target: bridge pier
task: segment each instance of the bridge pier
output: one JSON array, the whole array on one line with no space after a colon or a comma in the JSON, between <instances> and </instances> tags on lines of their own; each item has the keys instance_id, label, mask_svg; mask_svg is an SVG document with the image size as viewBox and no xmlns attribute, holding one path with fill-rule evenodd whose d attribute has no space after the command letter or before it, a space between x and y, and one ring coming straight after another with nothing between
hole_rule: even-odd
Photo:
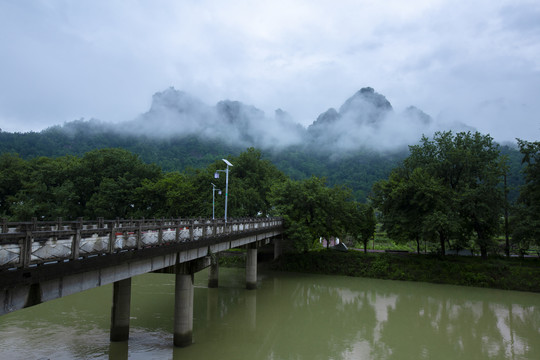
<instances>
[{"instance_id":1,"label":"bridge pier","mask_svg":"<svg viewBox=\"0 0 540 360\"><path fill-rule=\"evenodd\" d=\"M273 241L274 243L274 260L278 259L282 254L282 237L275 237Z\"/></svg>"},{"instance_id":2,"label":"bridge pier","mask_svg":"<svg viewBox=\"0 0 540 360\"><path fill-rule=\"evenodd\" d=\"M131 288L131 278L117 281L113 283L113 301L111 313L111 319L110 340L114 342L125 341L129 340L130 310Z\"/></svg>"},{"instance_id":3,"label":"bridge pier","mask_svg":"<svg viewBox=\"0 0 540 360\"><path fill-rule=\"evenodd\" d=\"M213 258L210 267L209 275L208 280L208 287L211 288L216 288L218 287L219 279L218 281L219 275L219 253L215 254L215 258Z\"/></svg>"},{"instance_id":4,"label":"bridge pier","mask_svg":"<svg viewBox=\"0 0 540 360\"><path fill-rule=\"evenodd\" d=\"M257 250L256 245L248 245L247 253L246 258L246 289L252 290L257 288Z\"/></svg>"},{"instance_id":5,"label":"bridge pier","mask_svg":"<svg viewBox=\"0 0 540 360\"><path fill-rule=\"evenodd\" d=\"M190 262L176 264L175 295L174 328L174 346L185 347L192 344L193 320L193 299L194 295L193 280L193 272L191 269Z\"/></svg>"}]
</instances>

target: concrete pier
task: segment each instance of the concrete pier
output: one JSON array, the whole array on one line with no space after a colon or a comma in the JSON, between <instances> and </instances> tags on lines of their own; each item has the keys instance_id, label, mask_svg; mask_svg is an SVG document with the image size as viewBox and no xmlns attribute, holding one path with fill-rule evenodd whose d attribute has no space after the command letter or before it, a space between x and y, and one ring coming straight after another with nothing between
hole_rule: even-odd
<instances>
[{"instance_id":1,"label":"concrete pier","mask_svg":"<svg viewBox=\"0 0 540 360\"><path fill-rule=\"evenodd\" d=\"M257 288L257 248L253 248L249 247L247 250L246 263L246 289L252 290Z\"/></svg>"},{"instance_id":2,"label":"concrete pier","mask_svg":"<svg viewBox=\"0 0 540 360\"><path fill-rule=\"evenodd\" d=\"M192 344L193 320L193 299L194 295L193 280L193 273L191 269L190 263L180 263L182 264L177 264L175 286L175 300L174 323L174 346L185 347Z\"/></svg>"},{"instance_id":3,"label":"concrete pier","mask_svg":"<svg viewBox=\"0 0 540 360\"><path fill-rule=\"evenodd\" d=\"M219 280L218 282L219 276L219 259L217 253L212 260L212 262L210 268L208 280L208 287L211 288L217 288L218 286Z\"/></svg>"},{"instance_id":4,"label":"concrete pier","mask_svg":"<svg viewBox=\"0 0 540 360\"><path fill-rule=\"evenodd\" d=\"M274 244L274 260L278 259L282 254L282 237L277 237L273 240Z\"/></svg>"},{"instance_id":5,"label":"concrete pier","mask_svg":"<svg viewBox=\"0 0 540 360\"><path fill-rule=\"evenodd\" d=\"M129 339L130 311L131 287L131 278L126 279L114 282L113 287L113 301L111 313L111 318L110 341L126 341Z\"/></svg>"}]
</instances>

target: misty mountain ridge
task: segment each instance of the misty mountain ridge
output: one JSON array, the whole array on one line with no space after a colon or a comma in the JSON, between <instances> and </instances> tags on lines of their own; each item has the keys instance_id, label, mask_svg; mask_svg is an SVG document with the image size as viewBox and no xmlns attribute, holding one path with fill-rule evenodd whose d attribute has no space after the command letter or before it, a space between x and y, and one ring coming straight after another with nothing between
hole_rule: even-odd
<instances>
[{"instance_id":1,"label":"misty mountain ridge","mask_svg":"<svg viewBox=\"0 0 540 360\"><path fill-rule=\"evenodd\" d=\"M254 146L266 150L279 150L292 146L306 146L315 150L336 153L361 149L370 149L380 151L389 151L405 149L407 145L416 144L423 134L430 136L437 130L472 130L464 124L447 125L439 124L430 116L414 106L409 107L400 113L396 113L391 104L385 97L369 87L363 88L346 100L338 110L331 108L321 114L306 128L297 122L284 110L278 108L270 118L262 110L238 101L224 100L211 106L183 91L171 87L153 95L151 107L147 112L130 121L111 126L125 134L161 138L195 136L203 139L223 141L231 145L242 147Z\"/></svg>"},{"instance_id":2,"label":"misty mountain ridge","mask_svg":"<svg viewBox=\"0 0 540 360\"><path fill-rule=\"evenodd\" d=\"M388 100L371 88L363 88L347 99L339 109L331 108L320 114L307 128L299 124L284 110L278 108L270 118L261 110L238 101L224 100L211 107L188 93L170 88L154 95L149 110L131 121L116 123L81 119L54 126L40 132L16 133L0 132L0 153L16 153L26 159L43 156L54 157L69 155L81 156L92 150L106 148L122 148L139 155L144 162L157 164L165 171L179 171L202 168L225 157L238 155L248 147L258 147L264 158L268 159L289 177L296 180L317 176L326 178L329 185L344 185L351 188L356 199L364 201L374 182L388 177L389 172L408 155L407 145L418 144L422 134L430 136L437 130L472 130L462 123L452 127L442 125L418 108L411 106L397 113ZM522 183L520 172L521 155L514 145L502 149L510 156L513 169L509 180L513 185Z\"/></svg>"}]
</instances>

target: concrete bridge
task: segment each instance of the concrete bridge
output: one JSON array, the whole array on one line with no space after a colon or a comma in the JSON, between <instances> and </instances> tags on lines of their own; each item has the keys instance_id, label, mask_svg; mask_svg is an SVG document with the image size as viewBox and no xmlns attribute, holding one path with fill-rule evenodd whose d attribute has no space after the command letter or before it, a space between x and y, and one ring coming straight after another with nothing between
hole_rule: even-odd
<instances>
[{"instance_id":1,"label":"concrete bridge","mask_svg":"<svg viewBox=\"0 0 540 360\"><path fill-rule=\"evenodd\" d=\"M210 265L209 287L218 287L218 265L217 258L222 251L240 247L247 249L246 262L246 289L255 289L257 277L257 248L274 241L274 257L279 256L282 230L282 220L278 218L228 219L215 219L105 220L64 222L60 219L55 222L37 222L11 223L4 220L0 223L0 315L99 286L113 283L110 340L115 341L128 341L131 291L131 277L149 272L158 271L175 272L174 346L186 346L192 343L193 315L193 274Z\"/></svg>"}]
</instances>

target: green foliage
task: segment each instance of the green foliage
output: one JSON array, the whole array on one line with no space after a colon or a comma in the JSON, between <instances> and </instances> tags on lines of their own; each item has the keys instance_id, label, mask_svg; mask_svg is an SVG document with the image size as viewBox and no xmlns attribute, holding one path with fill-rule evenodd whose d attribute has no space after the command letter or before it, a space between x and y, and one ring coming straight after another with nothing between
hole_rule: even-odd
<instances>
[{"instance_id":1,"label":"green foliage","mask_svg":"<svg viewBox=\"0 0 540 360\"><path fill-rule=\"evenodd\" d=\"M274 207L274 214L284 217L286 236L292 241L296 250L306 252L312 248L314 243L321 237L328 239L345 235L351 227L349 219L353 218L349 212L352 208L350 204L351 198L350 190L340 187L327 187L324 179L313 177L309 179L300 181L288 180L284 182L275 184L272 189L271 200Z\"/></svg>"},{"instance_id":2,"label":"green foliage","mask_svg":"<svg viewBox=\"0 0 540 360\"><path fill-rule=\"evenodd\" d=\"M278 270L324 274L366 277L385 279L428 282L468 286L484 287L513 290L540 292L540 267L536 258L499 258L495 257L488 260L482 260L477 257L455 256L448 256L443 259L439 256L406 254L366 253L355 251L344 252L332 251L311 251L306 254L286 254L273 263L273 267Z\"/></svg>"},{"instance_id":3,"label":"green foliage","mask_svg":"<svg viewBox=\"0 0 540 360\"><path fill-rule=\"evenodd\" d=\"M80 158L66 156L52 159L41 157L26 161L12 155L3 155L0 173L4 175L0 181L6 184L1 202L3 207L2 214L14 220L28 220L33 217L43 220L50 220L60 217L71 219L84 216L94 218L102 216L112 218L130 216L134 211L133 192L146 180L155 180L161 176L161 171L154 165L145 164L136 156L124 150L116 149L95 150Z\"/></svg>"},{"instance_id":4,"label":"green foliage","mask_svg":"<svg viewBox=\"0 0 540 360\"><path fill-rule=\"evenodd\" d=\"M189 169L203 169L222 158L232 155L237 156L245 149L222 141L190 136L173 136L164 138L152 137L145 135L127 135L110 128L107 124L94 120L77 120L39 132L19 133L0 132L0 153L18 153L23 160L42 156L51 157L59 157L67 155L82 156L89 151L106 148L121 148L139 156L142 161L148 164L155 163L166 172L178 171L183 172ZM293 179L298 180L308 179L313 175L326 178L329 186L341 185L352 189L353 197L358 201L365 202L375 182L388 177L392 169L408 155L403 149L385 153L363 148L345 153L338 154L320 151L316 147L303 144L280 149L263 151L263 157L271 161L280 170ZM523 182L520 172L521 164L520 153L512 147L504 146L500 149L509 159L510 168L508 182L510 190L509 199L512 203L517 198L518 188Z\"/></svg>"},{"instance_id":5,"label":"green foliage","mask_svg":"<svg viewBox=\"0 0 540 360\"><path fill-rule=\"evenodd\" d=\"M532 244L540 245L540 142L532 142L517 140L523 157L525 179L525 183L521 188L517 206L514 211L514 215L512 220L513 230L513 240L514 244L522 253L529 249Z\"/></svg>"},{"instance_id":6,"label":"green foliage","mask_svg":"<svg viewBox=\"0 0 540 360\"><path fill-rule=\"evenodd\" d=\"M237 157L232 157L231 161L234 165L231 170L230 185L231 199L231 216L240 217L252 217L260 215L269 215L271 208L270 199L269 197L272 185L284 182L286 178L284 174L267 159L262 159L262 155L261 151L253 148L249 148Z\"/></svg>"},{"instance_id":7,"label":"green foliage","mask_svg":"<svg viewBox=\"0 0 540 360\"><path fill-rule=\"evenodd\" d=\"M484 258L494 236L498 233L500 220L504 203L502 190L500 184L503 172L503 164L498 147L489 135L482 135L478 133L462 133L440 132L435 134L433 141L424 136L419 145L411 146L409 156L404 160L403 165L392 172L388 181L381 181L374 185L373 202L381 212L384 226L389 236L397 241L405 241L416 240L419 248L420 239L432 240L436 236L439 240L441 252L445 253L446 243L453 239L456 246L467 243L467 239L474 235Z\"/></svg>"},{"instance_id":8,"label":"green foliage","mask_svg":"<svg viewBox=\"0 0 540 360\"><path fill-rule=\"evenodd\" d=\"M374 236L377 225L377 221L373 207L369 205L355 202L347 204L349 205L349 209L346 214L349 218L347 223L348 233L356 240L361 242L364 248L364 252L367 252L367 244Z\"/></svg>"},{"instance_id":9,"label":"green foliage","mask_svg":"<svg viewBox=\"0 0 540 360\"><path fill-rule=\"evenodd\" d=\"M190 169L182 173L178 172L163 173L156 165L145 164L138 156L121 149L101 149L91 151L80 157L66 156L55 158L40 157L25 161L16 155L4 154L0 156L0 214L12 220L25 221L35 217L41 220L50 220L61 217L67 220L82 217L92 218L167 217L209 217L212 213L212 197L211 184L214 180L225 191L225 179L213 179L214 172L224 166L221 160L213 162L205 169ZM270 190L274 183L284 181L285 177L271 162L261 159L261 152L252 148L236 157L228 157L234 164L230 176L229 217L266 216L271 208L269 197ZM224 196L217 198L216 207L218 217L223 214Z\"/></svg>"}]
</instances>

